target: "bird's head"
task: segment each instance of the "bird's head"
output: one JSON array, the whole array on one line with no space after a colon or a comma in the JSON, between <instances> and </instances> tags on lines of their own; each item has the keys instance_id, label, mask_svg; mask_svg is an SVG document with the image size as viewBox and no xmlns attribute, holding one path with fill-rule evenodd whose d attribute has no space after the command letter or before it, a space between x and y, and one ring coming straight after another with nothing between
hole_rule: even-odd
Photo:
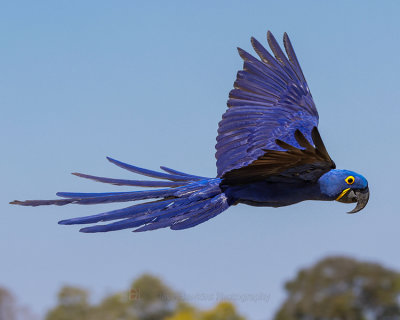
<instances>
[{"instance_id":1,"label":"bird's head","mask_svg":"<svg viewBox=\"0 0 400 320\"><path fill-rule=\"evenodd\" d=\"M330 199L345 203L357 203L356 207L348 213L355 213L363 209L367 205L369 197L368 181L361 175L355 172L346 170L338 170L334 169L326 173L320 177L319 182L321 192Z\"/></svg>"}]
</instances>

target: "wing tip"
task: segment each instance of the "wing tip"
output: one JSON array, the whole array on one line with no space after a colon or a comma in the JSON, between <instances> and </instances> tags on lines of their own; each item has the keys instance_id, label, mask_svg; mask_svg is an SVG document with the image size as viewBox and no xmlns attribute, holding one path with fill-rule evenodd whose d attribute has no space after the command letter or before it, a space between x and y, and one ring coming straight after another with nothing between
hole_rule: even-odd
<instances>
[{"instance_id":1,"label":"wing tip","mask_svg":"<svg viewBox=\"0 0 400 320\"><path fill-rule=\"evenodd\" d=\"M291 42L289 37L287 33L285 31L283 34L283 42L285 49L285 50L288 54L288 46L292 47L291 46Z\"/></svg>"},{"instance_id":2,"label":"wing tip","mask_svg":"<svg viewBox=\"0 0 400 320\"><path fill-rule=\"evenodd\" d=\"M256 45L257 46L262 44L254 37L251 37L250 40L251 43L254 49L255 49Z\"/></svg>"},{"instance_id":3,"label":"wing tip","mask_svg":"<svg viewBox=\"0 0 400 320\"><path fill-rule=\"evenodd\" d=\"M246 54L247 52L243 49L239 47L237 47L237 50L240 57L244 60L246 60Z\"/></svg>"},{"instance_id":4,"label":"wing tip","mask_svg":"<svg viewBox=\"0 0 400 320\"><path fill-rule=\"evenodd\" d=\"M270 30L268 30L267 33L267 41L270 42L271 40L276 42L276 40L274 36Z\"/></svg>"}]
</instances>

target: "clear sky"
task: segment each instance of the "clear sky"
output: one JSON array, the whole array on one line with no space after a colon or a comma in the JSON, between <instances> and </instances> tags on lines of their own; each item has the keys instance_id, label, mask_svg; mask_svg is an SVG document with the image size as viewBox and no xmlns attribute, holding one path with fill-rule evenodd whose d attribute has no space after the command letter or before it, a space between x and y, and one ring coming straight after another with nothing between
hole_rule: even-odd
<instances>
[{"instance_id":1,"label":"clear sky","mask_svg":"<svg viewBox=\"0 0 400 320\"><path fill-rule=\"evenodd\" d=\"M399 239L400 217L397 206L399 195L399 140L400 3L396 1L247 1L97 1L3 1L0 6L0 121L1 165L0 284L12 290L19 300L39 314L54 304L57 291L62 284L79 285L92 291L98 299L108 293L128 287L131 280L146 271L161 276L168 284L186 294L268 294L269 302L234 301L243 314L254 320L269 319L284 299L283 283L294 276L299 268L308 266L326 255L342 254L379 262L400 270ZM366 209L355 215L345 214L354 206L337 203L307 202L280 209L237 206L204 224L185 231L175 232L168 229L135 235L128 230L105 234L81 234L77 228L57 225L58 220L81 215L93 214L119 205L24 208L8 205L9 200L53 198L56 191L110 191L127 189L82 180L69 174L76 171L103 176L129 178L133 175L106 162L107 156L152 169L164 165L195 174L212 176L216 174L214 148L217 125L226 107L227 96L242 62L236 51L237 46L250 50L249 37L254 36L265 44L268 28L280 40L285 30L290 36L320 113L320 131L331 155L338 167L358 171L366 176L370 183L371 199ZM210 308L217 301L189 301Z\"/></svg>"}]
</instances>

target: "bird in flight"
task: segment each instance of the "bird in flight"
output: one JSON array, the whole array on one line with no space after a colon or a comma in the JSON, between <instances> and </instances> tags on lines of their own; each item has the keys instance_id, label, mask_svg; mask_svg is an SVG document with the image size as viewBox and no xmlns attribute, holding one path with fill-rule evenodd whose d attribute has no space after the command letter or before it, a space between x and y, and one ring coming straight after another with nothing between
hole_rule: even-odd
<instances>
[{"instance_id":1,"label":"bird in flight","mask_svg":"<svg viewBox=\"0 0 400 320\"><path fill-rule=\"evenodd\" d=\"M251 38L252 45L259 59L238 47L239 54L244 61L243 70L239 71L233 89L229 92L228 107L219 124L216 148L217 177L209 178L185 173L161 166L162 172L145 169L109 158L110 162L128 171L155 179L151 180L130 180L101 177L78 173L73 175L99 182L122 186L133 186L156 188L142 191L95 193L80 193L60 192L56 194L62 199L14 201L10 204L30 206L80 204L82 205L142 201L124 208L93 215L59 221L61 225L92 224L79 230L86 233L105 232L131 228L138 232L168 227L173 230L191 228L218 215L230 207L241 203L253 206L278 207L291 205L306 200L338 201L345 203L357 203L351 214L362 210L368 202L369 192L367 180L361 175L353 171L337 169L326 149L317 128L319 116L310 91L288 35L284 33L283 40L286 55L272 34L268 31L267 40L273 55L255 39Z\"/></svg>"}]
</instances>

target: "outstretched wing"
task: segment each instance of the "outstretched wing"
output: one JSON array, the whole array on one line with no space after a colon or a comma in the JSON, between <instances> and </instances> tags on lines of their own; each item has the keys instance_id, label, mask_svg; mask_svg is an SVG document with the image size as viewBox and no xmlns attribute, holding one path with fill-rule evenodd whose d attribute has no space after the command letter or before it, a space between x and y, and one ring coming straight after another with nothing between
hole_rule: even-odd
<instances>
[{"instance_id":1,"label":"outstretched wing","mask_svg":"<svg viewBox=\"0 0 400 320\"><path fill-rule=\"evenodd\" d=\"M219 124L216 151L218 176L226 178L236 175L235 179L246 174L262 176L285 171L295 166L308 165L307 171L314 166L318 166L331 167L333 163L328 154L322 161L318 152L312 152L311 148L316 150L320 149L313 140L311 134L313 128L318 126L318 114L311 94L288 36L284 34L283 41L287 56L282 51L273 35L268 31L267 39L275 58L255 39L250 40L261 61L239 48L239 53L244 61L243 70L238 72L234 87L229 95L228 108ZM243 168L240 174L235 170ZM321 175L317 169L314 175ZM311 145L311 141L315 144L315 148Z\"/></svg>"}]
</instances>

